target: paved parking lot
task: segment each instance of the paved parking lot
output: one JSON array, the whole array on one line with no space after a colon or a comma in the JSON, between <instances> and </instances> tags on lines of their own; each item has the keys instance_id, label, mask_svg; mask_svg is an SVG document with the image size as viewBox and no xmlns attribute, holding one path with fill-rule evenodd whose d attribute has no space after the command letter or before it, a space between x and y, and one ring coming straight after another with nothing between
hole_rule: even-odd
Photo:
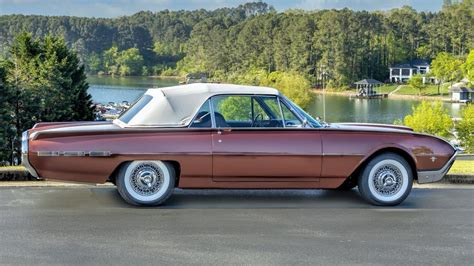
<instances>
[{"instance_id":1,"label":"paved parking lot","mask_svg":"<svg viewBox=\"0 0 474 266\"><path fill-rule=\"evenodd\" d=\"M49 264L56 263L79 264L121 264L148 263L181 264L185 263L218 264L432 264L471 264L474 260L474 189L415 189L406 201L398 207L376 207L368 205L360 199L357 190L346 192L296 190L264 191L214 190L178 190L162 208L139 208L126 205L112 187L68 187L15 188L1 187L0 192L0 264Z\"/></svg>"}]
</instances>

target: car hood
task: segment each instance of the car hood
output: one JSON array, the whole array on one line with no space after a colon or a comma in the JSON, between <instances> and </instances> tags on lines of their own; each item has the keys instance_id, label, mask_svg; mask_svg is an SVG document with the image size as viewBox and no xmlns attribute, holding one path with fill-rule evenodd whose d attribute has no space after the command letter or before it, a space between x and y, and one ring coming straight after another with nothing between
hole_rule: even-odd
<instances>
[{"instance_id":1,"label":"car hood","mask_svg":"<svg viewBox=\"0 0 474 266\"><path fill-rule=\"evenodd\" d=\"M328 128L340 129L344 130L367 131L392 132L413 132L413 129L409 127L397 125L384 124L362 123L331 123Z\"/></svg>"}]
</instances>

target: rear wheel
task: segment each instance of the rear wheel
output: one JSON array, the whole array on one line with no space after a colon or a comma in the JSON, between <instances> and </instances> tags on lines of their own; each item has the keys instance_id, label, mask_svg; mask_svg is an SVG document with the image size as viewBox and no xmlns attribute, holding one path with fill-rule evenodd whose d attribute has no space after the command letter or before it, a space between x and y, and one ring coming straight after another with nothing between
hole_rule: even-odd
<instances>
[{"instance_id":1,"label":"rear wheel","mask_svg":"<svg viewBox=\"0 0 474 266\"><path fill-rule=\"evenodd\" d=\"M411 168L407 161L402 157L393 153L384 153L372 159L366 166L358 180L358 187L362 197L369 202L375 205L391 206L400 204L409 194L411 190L413 181L413 173Z\"/></svg>"},{"instance_id":2,"label":"rear wheel","mask_svg":"<svg viewBox=\"0 0 474 266\"><path fill-rule=\"evenodd\" d=\"M146 205L150 206L154 205L158 205L164 202L171 194L175 185L175 172L173 167L168 163L160 161L133 161L122 166L119 172L116 180L118 192L126 202L135 205Z\"/></svg>"}]
</instances>

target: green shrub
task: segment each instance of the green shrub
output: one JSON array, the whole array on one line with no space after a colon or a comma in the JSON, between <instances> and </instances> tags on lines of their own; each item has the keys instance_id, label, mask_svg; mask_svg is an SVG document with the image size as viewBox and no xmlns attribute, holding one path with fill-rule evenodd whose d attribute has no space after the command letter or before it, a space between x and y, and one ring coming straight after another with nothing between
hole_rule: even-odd
<instances>
[{"instance_id":1,"label":"green shrub","mask_svg":"<svg viewBox=\"0 0 474 266\"><path fill-rule=\"evenodd\" d=\"M303 108L307 108L314 99L314 95L311 88L309 81L303 76L294 72L280 72L276 71L269 74L265 79L261 80L260 85L264 86L275 87L282 93L297 104Z\"/></svg>"},{"instance_id":2,"label":"green shrub","mask_svg":"<svg viewBox=\"0 0 474 266\"><path fill-rule=\"evenodd\" d=\"M176 71L172 68L168 68L164 70L161 73L162 76L175 76L177 75Z\"/></svg>"},{"instance_id":3,"label":"green shrub","mask_svg":"<svg viewBox=\"0 0 474 266\"><path fill-rule=\"evenodd\" d=\"M441 102L433 102L423 101L422 103L412 108L414 112L410 115L407 115L403 120L403 124L414 129L414 131L431 134L443 137L448 137L452 134L450 132L453 127L453 122L447 111L443 106Z\"/></svg>"},{"instance_id":4,"label":"green shrub","mask_svg":"<svg viewBox=\"0 0 474 266\"><path fill-rule=\"evenodd\" d=\"M471 104L462 110L461 115L462 120L456 125L456 130L462 146L467 150L465 151L470 153L474 152L474 105Z\"/></svg>"}]
</instances>

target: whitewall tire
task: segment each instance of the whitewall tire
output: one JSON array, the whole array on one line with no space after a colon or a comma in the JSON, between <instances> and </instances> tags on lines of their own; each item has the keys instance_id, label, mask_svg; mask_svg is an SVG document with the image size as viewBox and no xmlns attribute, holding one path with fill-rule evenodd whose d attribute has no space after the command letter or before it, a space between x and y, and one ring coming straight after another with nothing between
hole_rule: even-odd
<instances>
[{"instance_id":1,"label":"whitewall tire","mask_svg":"<svg viewBox=\"0 0 474 266\"><path fill-rule=\"evenodd\" d=\"M391 153L384 153L374 158L367 164L358 180L358 186L361 196L366 200L375 205L380 205L391 206L400 204L409 194L411 190L413 182L413 172L407 161L402 157L397 154Z\"/></svg>"},{"instance_id":2,"label":"whitewall tire","mask_svg":"<svg viewBox=\"0 0 474 266\"><path fill-rule=\"evenodd\" d=\"M175 185L175 177L176 179L174 168L168 163L160 161L133 161L123 165L119 172L116 180L118 192L126 202L135 205L158 205L164 202L171 194Z\"/></svg>"}]
</instances>

